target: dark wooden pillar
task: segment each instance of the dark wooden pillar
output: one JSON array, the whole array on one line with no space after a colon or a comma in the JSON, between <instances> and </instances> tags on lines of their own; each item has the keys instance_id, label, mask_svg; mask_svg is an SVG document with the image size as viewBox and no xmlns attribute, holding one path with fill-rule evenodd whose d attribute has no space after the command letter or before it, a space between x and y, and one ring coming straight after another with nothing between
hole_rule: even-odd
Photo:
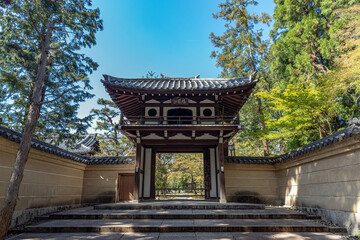
<instances>
[{"instance_id":1,"label":"dark wooden pillar","mask_svg":"<svg viewBox=\"0 0 360 240\"><path fill-rule=\"evenodd\" d=\"M150 196L151 199L155 199L155 179L156 163L156 153L153 147L151 155L151 175Z\"/></svg>"},{"instance_id":2,"label":"dark wooden pillar","mask_svg":"<svg viewBox=\"0 0 360 240\"><path fill-rule=\"evenodd\" d=\"M218 151L219 165L219 169L220 187L220 200L219 198L220 203L226 203L226 198L225 183L224 166L224 145L221 139L218 145Z\"/></svg>"},{"instance_id":3,"label":"dark wooden pillar","mask_svg":"<svg viewBox=\"0 0 360 240\"><path fill-rule=\"evenodd\" d=\"M228 156L229 154L229 143L227 142L225 143L224 144L224 156Z\"/></svg>"},{"instance_id":4,"label":"dark wooden pillar","mask_svg":"<svg viewBox=\"0 0 360 240\"><path fill-rule=\"evenodd\" d=\"M141 151L142 145L143 144L139 143L141 141L138 141L137 145L136 143L136 150L135 167L135 176L134 193L134 197L133 201L135 202L139 202L139 193L140 175L141 174L140 171L141 155Z\"/></svg>"},{"instance_id":5,"label":"dark wooden pillar","mask_svg":"<svg viewBox=\"0 0 360 240\"><path fill-rule=\"evenodd\" d=\"M207 149L203 151L204 170L204 183L205 195L205 199L210 199L211 181L211 177L210 160L210 154L209 149Z\"/></svg>"}]
</instances>

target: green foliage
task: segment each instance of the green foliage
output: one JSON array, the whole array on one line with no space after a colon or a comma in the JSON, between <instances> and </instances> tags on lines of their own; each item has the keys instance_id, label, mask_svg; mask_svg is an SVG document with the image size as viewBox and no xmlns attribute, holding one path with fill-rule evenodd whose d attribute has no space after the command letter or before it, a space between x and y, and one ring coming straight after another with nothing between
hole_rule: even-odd
<instances>
[{"instance_id":1,"label":"green foliage","mask_svg":"<svg viewBox=\"0 0 360 240\"><path fill-rule=\"evenodd\" d=\"M298 147L333 133L346 126L348 118L360 116L359 72L360 54L360 9L358 1L352 0L335 1L329 0L299 1L275 0L276 5L273 16L274 24L271 33L271 41L261 34L256 24L268 24L270 20L269 16L265 14L250 14L247 9L252 5L257 5L256 1L234 0L228 0L219 5L220 11L213 16L226 21L226 32L221 36L210 35L211 42L222 51L214 51L211 56L217 59L217 66L222 68L222 77L235 77L247 75L249 71L257 69L259 73L259 82L254 90L255 94L250 97L240 112L240 121L246 126L246 130L239 132L235 137L235 147L239 155L262 155L263 148L266 155L266 145L268 145L268 154L277 154L292 150Z\"/></svg>"},{"instance_id":2,"label":"green foliage","mask_svg":"<svg viewBox=\"0 0 360 240\"><path fill-rule=\"evenodd\" d=\"M260 80L255 90L258 91L268 89L271 84L268 75L268 67L265 60L267 54L269 41L263 39L262 30L258 25L269 26L271 19L269 15L265 13L259 15L248 11L249 7L258 5L257 1L251 0L228 0L219 5L220 11L212 16L216 19L220 18L226 21L225 26L226 30L222 36L216 36L212 32L210 38L214 46L221 49L221 52L217 51L212 52L211 57L216 58L218 66L222 68L221 77L239 77L251 74L251 72L258 71ZM259 99L255 97L251 97L247 104L247 107L240 111L242 124L246 125L248 129L246 132L242 132L235 136L237 148L246 153L251 153L255 155L270 155L268 139L258 140L266 126L264 120L263 112L268 106ZM263 150L258 152L262 145Z\"/></svg>"},{"instance_id":3,"label":"green foliage","mask_svg":"<svg viewBox=\"0 0 360 240\"><path fill-rule=\"evenodd\" d=\"M332 34L332 36L339 39L340 43L339 50L340 54L335 58L334 62L335 68L324 77L329 80L333 80L333 84L337 92L338 100L335 107L338 115L346 119L348 119L360 116L360 70L359 66L360 62L360 3L351 7L345 9L341 9L337 12L340 14L341 18L346 20L347 24L337 31Z\"/></svg>"},{"instance_id":4,"label":"green foliage","mask_svg":"<svg viewBox=\"0 0 360 240\"><path fill-rule=\"evenodd\" d=\"M221 19L226 21L225 26L226 30L223 35L217 36L213 33L210 34L210 39L214 46L221 49L221 52L217 51L213 51L211 55L212 58L216 58L218 66L222 68L222 77L235 77L247 75L250 72L255 71L260 58L265 54L268 42L262 40L262 29L257 29L255 26L260 23L268 26L270 22L270 16L264 12L260 16L256 13L250 14L247 9L249 6L259 4L253 0L228 0L223 3L219 4L220 11L212 15L216 19Z\"/></svg>"},{"instance_id":5,"label":"green foliage","mask_svg":"<svg viewBox=\"0 0 360 240\"><path fill-rule=\"evenodd\" d=\"M155 181L155 188L158 189L162 189L163 194L164 193L163 189L170 188L170 184L168 180L170 174L174 159L175 154L157 154L156 162Z\"/></svg>"},{"instance_id":6,"label":"green foliage","mask_svg":"<svg viewBox=\"0 0 360 240\"><path fill-rule=\"evenodd\" d=\"M91 112L97 118L96 125L96 130L102 131L99 137L100 146L100 151L98 155L105 156L118 156L122 154L130 148L132 144L125 136L119 136L116 127L117 126L116 122L116 118L120 116L120 113L115 103L111 101L100 98L96 103L102 107L101 109L92 109Z\"/></svg>"},{"instance_id":7,"label":"green foliage","mask_svg":"<svg viewBox=\"0 0 360 240\"><path fill-rule=\"evenodd\" d=\"M307 86L301 87L289 84L284 91L279 87L274 88L271 92L266 92L258 93L257 96L267 99L269 102L271 110L280 113L277 118L269 113L266 117L266 122L269 130L266 135L267 138L272 139L289 139L289 137L296 137L296 141L300 141L302 143L307 143L316 140L320 137L331 134L326 130L332 127L325 128L329 123L330 125L332 109L335 99L332 99L330 92L325 90L329 89L325 87ZM300 147L294 145L292 147Z\"/></svg>"},{"instance_id":8,"label":"green foliage","mask_svg":"<svg viewBox=\"0 0 360 240\"><path fill-rule=\"evenodd\" d=\"M174 188L180 189L189 188L189 184L192 190L196 193L196 188L202 188L204 183L203 162L202 154L158 154L156 161L155 186L157 189Z\"/></svg>"},{"instance_id":9,"label":"green foliage","mask_svg":"<svg viewBox=\"0 0 360 240\"><path fill-rule=\"evenodd\" d=\"M336 10L350 5L349 1L345 1L335 2L327 0L301 1L295 3L284 0L275 0L276 6L274 12L274 27L271 35L275 41L271 47L271 51L274 61L271 65L272 71L279 80L282 87L288 83L297 84L307 82L316 82L318 77L332 69L338 44L338 39L330 37L332 31L336 31L343 24L336 14Z\"/></svg>"},{"instance_id":10,"label":"green foliage","mask_svg":"<svg viewBox=\"0 0 360 240\"><path fill-rule=\"evenodd\" d=\"M266 123L269 129L264 136L270 139L284 139L287 143L286 150L290 150L331 134L345 126L345 120L350 116L349 111L359 110L355 100L358 96L356 88L357 83L348 84L350 79L358 78L354 72L356 63L359 64L354 45L347 49L341 46L346 46L349 41L344 39L344 29L355 30L354 21L356 15L339 14L342 9L348 9L354 3L350 1L343 1L335 3L331 1L305 1L294 4L287 1L277 0L274 16L275 21L272 36L275 40L270 49L271 57L274 61L269 62L272 77L278 80L270 91L260 93L256 95L270 102L272 112L267 113ZM349 53L353 54L352 60L347 57Z\"/></svg>"},{"instance_id":11,"label":"green foliage","mask_svg":"<svg viewBox=\"0 0 360 240\"><path fill-rule=\"evenodd\" d=\"M48 61L46 68L45 84L43 87L41 115L34 136L40 139L57 136L60 143L64 138L70 138L79 134L83 134L91 121L91 117L80 118L76 115L80 103L93 96L87 91L91 89L88 74L95 70L98 65L90 58L78 52L81 48L90 47L96 44L95 33L102 28L102 22L99 18L99 9L91 9L91 0L59 0L55 1L47 0L35 0L31 1L13 0L10 5L0 5L0 89L1 93L0 100L0 113L6 126L20 131L24 128L25 117L28 111L31 94L38 70L41 52L44 50L40 47L49 24L53 24Z\"/></svg>"}]
</instances>

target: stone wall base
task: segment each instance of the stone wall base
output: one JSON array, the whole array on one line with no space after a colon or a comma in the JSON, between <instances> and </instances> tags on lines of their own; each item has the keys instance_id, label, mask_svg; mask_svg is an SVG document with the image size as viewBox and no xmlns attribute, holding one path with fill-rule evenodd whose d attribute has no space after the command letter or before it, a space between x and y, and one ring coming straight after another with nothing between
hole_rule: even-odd
<instances>
[{"instance_id":1,"label":"stone wall base","mask_svg":"<svg viewBox=\"0 0 360 240\"><path fill-rule=\"evenodd\" d=\"M12 220L10 227L10 229L14 228L16 226L24 224L29 222L33 220L37 217L48 214L60 211L62 211L83 206L83 204L76 204L74 205L55 206L51 207L37 208L21 210L16 210L13 215Z\"/></svg>"},{"instance_id":2,"label":"stone wall base","mask_svg":"<svg viewBox=\"0 0 360 240\"><path fill-rule=\"evenodd\" d=\"M348 231L348 233L352 235L356 235L360 233L360 213L348 212L336 210L331 210L318 208L302 207L296 207L298 210L306 212L312 215L315 215L319 216L324 220L340 226L342 227L346 227Z\"/></svg>"}]
</instances>

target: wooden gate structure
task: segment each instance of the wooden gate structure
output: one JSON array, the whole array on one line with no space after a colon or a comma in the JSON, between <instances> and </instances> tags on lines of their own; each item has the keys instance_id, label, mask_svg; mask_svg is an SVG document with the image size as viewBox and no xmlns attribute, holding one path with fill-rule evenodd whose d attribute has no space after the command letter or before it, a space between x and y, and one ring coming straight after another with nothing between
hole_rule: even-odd
<instances>
[{"instance_id":1,"label":"wooden gate structure","mask_svg":"<svg viewBox=\"0 0 360 240\"><path fill-rule=\"evenodd\" d=\"M161 78L154 78L150 79L142 78L136 79L120 78L104 75L103 83L108 93L121 111L121 119L117 128L136 145L136 155L134 185L134 201L145 199L151 199L155 197L155 156L157 152L166 153L203 153L204 158L205 192L206 199L216 199L222 202L226 202L224 167L224 157L228 152L227 147L230 140L243 126L240 124L238 112L246 101L257 81L254 74L240 78L199 78L199 76L188 78L172 78L161 75Z\"/></svg>"}]
</instances>

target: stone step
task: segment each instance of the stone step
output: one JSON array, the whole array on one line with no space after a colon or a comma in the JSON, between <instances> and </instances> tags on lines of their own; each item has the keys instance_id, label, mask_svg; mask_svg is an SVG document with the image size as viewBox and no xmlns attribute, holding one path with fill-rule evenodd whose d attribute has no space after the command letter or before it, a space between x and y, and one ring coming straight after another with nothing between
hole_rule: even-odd
<instances>
[{"instance_id":1,"label":"stone step","mask_svg":"<svg viewBox=\"0 0 360 240\"><path fill-rule=\"evenodd\" d=\"M234 210L247 209L264 209L266 205L258 204L234 203L223 204L215 202L206 202L202 203L201 201L193 201L185 202L178 203L178 201L170 201L168 202L164 201L160 201L155 203L153 202L149 203L145 202L141 203L119 203L105 204L95 205L94 208L96 210L120 210L124 209L139 210L146 210L150 209L157 210L163 209L161 210L172 209L176 210L197 209L230 209Z\"/></svg>"},{"instance_id":2,"label":"stone step","mask_svg":"<svg viewBox=\"0 0 360 240\"><path fill-rule=\"evenodd\" d=\"M93 232L335 232L343 232L347 229L337 228L330 228L314 221L309 220L297 219L225 219L179 220L168 219L158 220L143 219L103 220L52 220L26 227L24 232L33 233L60 233Z\"/></svg>"},{"instance_id":3,"label":"stone step","mask_svg":"<svg viewBox=\"0 0 360 240\"><path fill-rule=\"evenodd\" d=\"M249 240L283 240L287 239L296 240L339 240L344 239L343 236L330 233L318 232L292 232L294 233L283 232L279 233L275 232L229 232L231 233L223 232L181 232L159 233L154 232L148 233L110 233L105 232L101 233L24 233L10 238L7 240L35 240L33 239L52 240L77 239L120 240L140 239L155 240L170 240L168 239L177 240L206 240L213 239L230 240L234 239Z\"/></svg>"},{"instance_id":4,"label":"stone step","mask_svg":"<svg viewBox=\"0 0 360 240\"><path fill-rule=\"evenodd\" d=\"M44 217L38 220L57 219L319 219L321 218L313 215L311 216L299 212L276 207L270 207L268 206L264 209L256 209L258 210L250 209L235 210L221 209L195 209L175 210L171 209L165 210L155 210L151 209L145 210L131 210L127 209L121 210L95 210L90 207L79 208L52 214L49 216Z\"/></svg>"},{"instance_id":5,"label":"stone step","mask_svg":"<svg viewBox=\"0 0 360 240\"><path fill-rule=\"evenodd\" d=\"M53 214L45 218L38 219L40 220L53 219L322 219L317 216L308 216L304 214L242 214L180 214L182 213L176 214L125 214L120 213L116 214Z\"/></svg>"}]
</instances>

